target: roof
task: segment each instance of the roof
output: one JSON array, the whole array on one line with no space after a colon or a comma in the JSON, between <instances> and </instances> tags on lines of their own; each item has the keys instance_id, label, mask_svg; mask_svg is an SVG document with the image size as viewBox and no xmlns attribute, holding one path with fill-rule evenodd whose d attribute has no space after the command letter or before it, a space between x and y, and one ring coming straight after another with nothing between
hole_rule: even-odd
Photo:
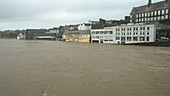
<instances>
[{"instance_id":1,"label":"roof","mask_svg":"<svg viewBox=\"0 0 170 96\"><path fill-rule=\"evenodd\" d=\"M70 34L90 34L90 30L77 30L75 31L67 31L63 33L63 35Z\"/></svg>"},{"instance_id":2,"label":"roof","mask_svg":"<svg viewBox=\"0 0 170 96\"><path fill-rule=\"evenodd\" d=\"M41 33L45 32L44 33L48 31L45 29L26 29L26 32L30 32L34 33L43 32Z\"/></svg>"},{"instance_id":3,"label":"roof","mask_svg":"<svg viewBox=\"0 0 170 96\"><path fill-rule=\"evenodd\" d=\"M89 23L84 23L85 26L91 26L91 24Z\"/></svg>"},{"instance_id":4,"label":"roof","mask_svg":"<svg viewBox=\"0 0 170 96\"><path fill-rule=\"evenodd\" d=\"M131 14L136 13L141 13L151 11L159 10L167 8L170 8L170 6L168 4L167 5L165 1L161 1L161 2L152 3L149 8L147 3L147 5L140 6L138 7L134 7L131 12Z\"/></svg>"}]
</instances>

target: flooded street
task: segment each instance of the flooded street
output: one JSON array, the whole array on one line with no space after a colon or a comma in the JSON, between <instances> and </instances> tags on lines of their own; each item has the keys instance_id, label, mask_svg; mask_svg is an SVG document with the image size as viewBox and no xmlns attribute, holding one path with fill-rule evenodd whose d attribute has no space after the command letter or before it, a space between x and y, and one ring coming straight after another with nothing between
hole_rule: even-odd
<instances>
[{"instance_id":1,"label":"flooded street","mask_svg":"<svg viewBox=\"0 0 170 96\"><path fill-rule=\"evenodd\" d=\"M6 40L0 39L0 96L170 96L170 47L158 47L142 46L114 45L98 44L76 43L63 42L51 41L36 41L14 40Z\"/></svg>"}]
</instances>

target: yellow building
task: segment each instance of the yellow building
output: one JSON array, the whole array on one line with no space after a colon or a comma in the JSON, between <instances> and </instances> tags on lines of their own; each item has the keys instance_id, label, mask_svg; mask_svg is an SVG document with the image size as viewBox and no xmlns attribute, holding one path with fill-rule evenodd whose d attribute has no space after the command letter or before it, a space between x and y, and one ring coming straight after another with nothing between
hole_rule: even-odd
<instances>
[{"instance_id":1,"label":"yellow building","mask_svg":"<svg viewBox=\"0 0 170 96\"><path fill-rule=\"evenodd\" d=\"M72 31L64 32L62 36L63 40L65 41L78 42L85 42L89 43L90 41L90 30L75 30L77 31Z\"/></svg>"}]
</instances>

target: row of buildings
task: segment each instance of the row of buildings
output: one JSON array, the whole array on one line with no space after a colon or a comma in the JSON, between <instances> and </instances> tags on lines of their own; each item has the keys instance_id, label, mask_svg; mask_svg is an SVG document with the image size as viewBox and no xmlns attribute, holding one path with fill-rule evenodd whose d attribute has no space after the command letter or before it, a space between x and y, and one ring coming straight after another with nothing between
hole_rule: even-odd
<instances>
[{"instance_id":1,"label":"row of buildings","mask_svg":"<svg viewBox=\"0 0 170 96\"><path fill-rule=\"evenodd\" d=\"M139 24L127 23L129 24L125 24L109 27L105 27L102 29L96 29L86 30L80 31L82 30L76 31L72 31L64 32L62 36L62 37L64 41L81 42L93 42L102 43L119 44L124 44L141 43L148 43L156 41L156 26L152 24Z\"/></svg>"},{"instance_id":2,"label":"row of buildings","mask_svg":"<svg viewBox=\"0 0 170 96\"><path fill-rule=\"evenodd\" d=\"M148 4L140 6L134 7L133 8L130 14L130 16L124 16L126 17L122 20L107 20L100 18L99 21L92 21L90 20L86 23L73 25L69 25L61 26L58 28L49 30L41 29L38 30L34 29L28 29L25 31L25 35L27 40L34 39L48 39L48 38L44 36L50 36L57 37L58 34L60 39L62 36L62 40L66 41L79 42L96 42L101 43L122 44L143 43L145 43L154 42L163 40L167 42L170 37L170 2L169 0L165 0L160 2L152 3L152 0L148 0Z\"/></svg>"}]
</instances>

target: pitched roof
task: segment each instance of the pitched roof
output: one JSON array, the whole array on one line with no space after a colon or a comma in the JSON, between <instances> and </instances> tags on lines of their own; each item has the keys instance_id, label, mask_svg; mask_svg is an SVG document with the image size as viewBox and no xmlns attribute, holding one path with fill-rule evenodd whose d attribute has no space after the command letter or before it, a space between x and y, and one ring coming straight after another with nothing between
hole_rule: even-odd
<instances>
[{"instance_id":1,"label":"pitched roof","mask_svg":"<svg viewBox=\"0 0 170 96\"><path fill-rule=\"evenodd\" d=\"M140 7L134 7L131 12L131 14L136 13L141 13L151 11L160 10L166 8L170 8L169 4L165 4L167 3L165 1L161 1L161 2L152 3L149 8L148 5L138 6Z\"/></svg>"}]
</instances>

